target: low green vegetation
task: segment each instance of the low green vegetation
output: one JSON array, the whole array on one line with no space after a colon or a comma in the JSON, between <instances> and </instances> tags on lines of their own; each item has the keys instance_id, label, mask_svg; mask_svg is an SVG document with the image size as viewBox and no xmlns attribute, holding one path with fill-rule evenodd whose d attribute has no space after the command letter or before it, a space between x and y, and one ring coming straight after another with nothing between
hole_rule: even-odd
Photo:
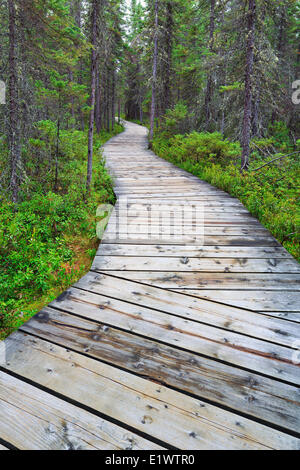
<instances>
[{"instance_id":1,"label":"low green vegetation","mask_svg":"<svg viewBox=\"0 0 300 470\"><path fill-rule=\"evenodd\" d=\"M114 203L114 193L111 179L104 167L101 149L102 144L112 136L122 130L121 126L116 126L114 131L110 133L103 131L93 139L95 151L91 194L86 199L86 168L87 146L86 132L75 130L65 130L61 132L59 147L58 178L50 160L55 159L57 150L56 133L56 124L50 121L42 121L36 125L35 138L30 139L29 144L23 151L26 155L26 176L20 190L20 201L17 205L12 203L5 194L1 194L0 219L0 339L4 337L18 327L88 271L97 247L96 228L96 208L99 203ZM0 152L0 170L5 169L7 149L2 141Z\"/></svg>"},{"instance_id":2,"label":"low green vegetation","mask_svg":"<svg viewBox=\"0 0 300 470\"><path fill-rule=\"evenodd\" d=\"M212 133L194 132L183 135L176 133L180 125L180 114L183 120L185 116L184 110L178 107L173 111L169 111L154 138L153 149L158 155L229 193L240 200L247 208L276 238L295 258L300 259L300 236L299 225L300 221L299 198L300 167L299 160L300 140L295 144L290 140L288 130L283 123L277 122L269 127L267 139L253 139L251 143L252 152L250 162L250 168L248 172L240 173L240 159L241 151L239 143L230 141L217 132ZM266 164L275 159L272 163Z\"/></svg>"}]
</instances>

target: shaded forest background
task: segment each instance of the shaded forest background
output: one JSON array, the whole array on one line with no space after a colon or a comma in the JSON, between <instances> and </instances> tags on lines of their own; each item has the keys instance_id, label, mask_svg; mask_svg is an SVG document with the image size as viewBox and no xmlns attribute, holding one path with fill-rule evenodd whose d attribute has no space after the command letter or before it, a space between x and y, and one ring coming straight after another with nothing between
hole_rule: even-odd
<instances>
[{"instance_id":1,"label":"shaded forest background","mask_svg":"<svg viewBox=\"0 0 300 470\"><path fill-rule=\"evenodd\" d=\"M97 245L95 237L95 209L100 202L114 202L113 185L102 160L101 145L113 135L121 131L121 117L149 126L150 144L156 153L239 198L295 257L299 257L299 85L300 75L299 2L295 0L151 0L144 1L100 0L0 0L0 78L6 85L6 105L0 105L0 318L3 337L10 332L88 270Z\"/></svg>"}]
</instances>

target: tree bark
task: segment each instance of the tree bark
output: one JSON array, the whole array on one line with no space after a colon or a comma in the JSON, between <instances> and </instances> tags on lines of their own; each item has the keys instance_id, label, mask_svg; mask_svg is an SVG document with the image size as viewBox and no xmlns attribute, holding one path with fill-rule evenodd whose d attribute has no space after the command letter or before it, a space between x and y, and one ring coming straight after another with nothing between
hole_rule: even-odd
<instances>
[{"instance_id":1,"label":"tree bark","mask_svg":"<svg viewBox=\"0 0 300 470\"><path fill-rule=\"evenodd\" d=\"M284 52L285 45L286 41L286 6L282 5L280 8L281 12L279 28L278 39L278 45L277 47L280 59L281 59Z\"/></svg>"},{"instance_id":2,"label":"tree bark","mask_svg":"<svg viewBox=\"0 0 300 470\"><path fill-rule=\"evenodd\" d=\"M150 124L150 130L149 137L150 143L153 139L154 133L154 126L156 110L156 90L157 72L158 50L158 13L159 7L158 0L155 0L155 21L154 44L153 64L152 83L152 101L151 105Z\"/></svg>"},{"instance_id":3,"label":"tree bark","mask_svg":"<svg viewBox=\"0 0 300 470\"><path fill-rule=\"evenodd\" d=\"M142 98L140 94L139 101L139 108L140 114L139 119L140 117L140 123L143 124L143 109Z\"/></svg>"},{"instance_id":4,"label":"tree bark","mask_svg":"<svg viewBox=\"0 0 300 470\"><path fill-rule=\"evenodd\" d=\"M80 30L82 26L82 17L81 19L82 13L82 0L75 0L74 4L74 8L75 10L74 15L77 26L78 26Z\"/></svg>"},{"instance_id":5,"label":"tree bark","mask_svg":"<svg viewBox=\"0 0 300 470\"><path fill-rule=\"evenodd\" d=\"M108 98L107 83L107 67L105 64L103 67L102 81L103 85L102 89L103 91L103 102L102 106L103 110L103 128L106 129L107 129L107 102Z\"/></svg>"},{"instance_id":6,"label":"tree bark","mask_svg":"<svg viewBox=\"0 0 300 470\"><path fill-rule=\"evenodd\" d=\"M114 130L115 124L115 93L116 79L114 66L113 64L112 79L112 89L111 108L111 117L112 131Z\"/></svg>"},{"instance_id":7,"label":"tree bark","mask_svg":"<svg viewBox=\"0 0 300 470\"><path fill-rule=\"evenodd\" d=\"M106 129L108 133L110 130L110 72L109 68L107 68L106 81L105 87L106 93Z\"/></svg>"},{"instance_id":8,"label":"tree bark","mask_svg":"<svg viewBox=\"0 0 300 470\"><path fill-rule=\"evenodd\" d=\"M96 77L96 87L95 106L95 114L96 130L98 135L99 135L101 128L101 89L99 73L99 65L97 62Z\"/></svg>"},{"instance_id":9,"label":"tree bark","mask_svg":"<svg viewBox=\"0 0 300 470\"><path fill-rule=\"evenodd\" d=\"M170 86L171 75L172 63L172 51L173 29L174 24L173 19L173 7L171 2L167 2L167 11L166 34L166 40L167 56L166 71L164 89L164 108L163 112L165 113L170 106L170 93L171 95Z\"/></svg>"},{"instance_id":10,"label":"tree bark","mask_svg":"<svg viewBox=\"0 0 300 470\"><path fill-rule=\"evenodd\" d=\"M248 169L249 165L250 143L251 123L252 84L253 78L254 49L255 35L256 4L256 0L249 0L247 30L246 53L245 85L244 112L242 135L242 149L241 170L243 171Z\"/></svg>"},{"instance_id":11,"label":"tree bark","mask_svg":"<svg viewBox=\"0 0 300 470\"><path fill-rule=\"evenodd\" d=\"M255 137L260 137L260 126L259 122L260 108L260 88L258 83L257 85L256 96L254 97L252 107L252 118L251 116L252 124L252 136Z\"/></svg>"},{"instance_id":12,"label":"tree bark","mask_svg":"<svg viewBox=\"0 0 300 470\"><path fill-rule=\"evenodd\" d=\"M118 102L118 124L122 123L121 122L121 100L119 97Z\"/></svg>"},{"instance_id":13,"label":"tree bark","mask_svg":"<svg viewBox=\"0 0 300 470\"><path fill-rule=\"evenodd\" d=\"M57 192L58 190L58 162L59 156L60 136L61 116L61 99L59 95L58 115L57 124L57 135L56 146L55 165L55 174L54 191Z\"/></svg>"},{"instance_id":14,"label":"tree bark","mask_svg":"<svg viewBox=\"0 0 300 470\"><path fill-rule=\"evenodd\" d=\"M20 138L20 129L19 124L20 116L18 90L18 79L17 56L17 41L16 8L14 0L9 0L8 6L9 8L9 84L8 88L9 90L9 108L8 112L9 116L9 142L10 164L10 187L12 194L12 200L16 203L18 199L19 188L19 184L17 171L21 161Z\"/></svg>"},{"instance_id":15,"label":"tree bark","mask_svg":"<svg viewBox=\"0 0 300 470\"><path fill-rule=\"evenodd\" d=\"M72 94L71 99L71 114L73 122L72 123L72 127L75 128L76 117L75 116L75 106L74 97ZM73 82L73 72L70 68L69 71L69 82Z\"/></svg>"},{"instance_id":16,"label":"tree bark","mask_svg":"<svg viewBox=\"0 0 300 470\"><path fill-rule=\"evenodd\" d=\"M211 105L213 89L213 78L211 68L208 75L206 92L205 99L205 107L206 125L206 129L208 129L212 118L212 112ZM209 46L209 50L211 54L213 52L214 44L215 21L215 0L211 0L210 13L210 23Z\"/></svg>"},{"instance_id":17,"label":"tree bark","mask_svg":"<svg viewBox=\"0 0 300 470\"><path fill-rule=\"evenodd\" d=\"M76 25L79 29L81 32L82 28L82 8L83 10L82 0L72 0L70 3L71 13ZM84 131L85 129L85 124L84 117L82 112L81 105L77 106L76 105L76 110L74 110L75 117L76 119L76 112L78 115L81 130ZM79 60L79 65L78 84L82 85L83 83L83 61L81 56ZM73 116L73 112L72 110L72 114Z\"/></svg>"},{"instance_id":18,"label":"tree bark","mask_svg":"<svg viewBox=\"0 0 300 470\"><path fill-rule=\"evenodd\" d=\"M96 80L97 62L98 58L97 47L97 40L98 32L97 23L99 12L99 5L97 0L93 0L92 5L91 32L91 42L92 46L91 59L91 101L90 105L91 107L89 124L88 139L88 154L87 177L87 193L90 192L92 176L93 158L93 142L94 128L95 106L95 98Z\"/></svg>"}]
</instances>

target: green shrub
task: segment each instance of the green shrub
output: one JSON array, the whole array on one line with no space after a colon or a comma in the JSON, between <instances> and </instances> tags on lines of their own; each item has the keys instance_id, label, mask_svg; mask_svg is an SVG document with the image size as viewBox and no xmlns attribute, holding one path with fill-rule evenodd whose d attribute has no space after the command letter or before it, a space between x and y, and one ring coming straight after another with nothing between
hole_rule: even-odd
<instances>
[{"instance_id":1,"label":"green shrub","mask_svg":"<svg viewBox=\"0 0 300 470\"><path fill-rule=\"evenodd\" d=\"M0 338L5 336L39 310L41 299L45 305L81 276L86 267L77 260L76 250L72 246L75 242L86 247L86 254L89 260L95 252L96 232L96 209L99 203L107 202L114 203L114 193L111 179L105 168L100 149L104 141L113 135L105 132L95 138L95 148L92 191L89 199L85 201L86 160L87 156L86 133L73 130L62 132L60 154L59 193L53 193L53 179L42 184L37 178L30 178L30 183L25 181L21 189L22 200L17 207L3 196L0 208ZM54 152L53 126L50 121L44 121L38 138L30 141L26 152L43 151L46 147L49 152ZM123 128L117 127L115 134ZM31 305L36 302L37 306Z\"/></svg>"},{"instance_id":2,"label":"green shrub","mask_svg":"<svg viewBox=\"0 0 300 470\"><path fill-rule=\"evenodd\" d=\"M171 136L176 133L180 132L187 116L188 111L187 106L182 103L177 103L173 109L169 109L166 113L161 124L160 132L167 138Z\"/></svg>"},{"instance_id":3,"label":"green shrub","mask_svg":"<svg viewBox=\"0 0 300 470\"><path fill-rule=\"evenodd\" d=\"M223 166L232 161L236 161L237 162L240 156L240 143L233 143L226 139L218 132L212 133L201 133L193 132L188 135L176 135L167 140L164 135L156 137L153 148L159 152L163 151L166 156L176 162L181 163L185 161L187 156L190 162L196 163L200 162L213 163L218 163Z\"/></svg>"},{"instance_id":4,"label":"green shrub","mask_svg":"<svg viewBox=\"0 0 300 470\"><path fill-rule=\"evenodd\" d=\"M280 151L289 151L291 148L291 144L289 134L289 130L285 122L277 121L272 124L269 125L269 133L272 137L278 146Z\"/></svg>"}]
</instances>

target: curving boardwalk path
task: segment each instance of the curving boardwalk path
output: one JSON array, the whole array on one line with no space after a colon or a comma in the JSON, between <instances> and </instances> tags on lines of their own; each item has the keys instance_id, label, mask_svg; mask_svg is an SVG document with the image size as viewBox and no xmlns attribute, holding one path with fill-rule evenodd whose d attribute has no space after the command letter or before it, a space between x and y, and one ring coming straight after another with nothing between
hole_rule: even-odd
<instances>
[{"instance_id":1,"label":"curving boardwalk path","mask_svg":"<svg viewBox=\"0 0 300 470\"><path fill-rule=\"evenodd\" d=\"M47 449L300 449L300 411L299 322L300 316L299 265L236 199L164 161L147 149L146 128L127 123L125 132L104 145L107 163L115 177L118 200L91 270L87 275L5 341L0 372L0 448Z\"/></svg>"}]
</instances>

